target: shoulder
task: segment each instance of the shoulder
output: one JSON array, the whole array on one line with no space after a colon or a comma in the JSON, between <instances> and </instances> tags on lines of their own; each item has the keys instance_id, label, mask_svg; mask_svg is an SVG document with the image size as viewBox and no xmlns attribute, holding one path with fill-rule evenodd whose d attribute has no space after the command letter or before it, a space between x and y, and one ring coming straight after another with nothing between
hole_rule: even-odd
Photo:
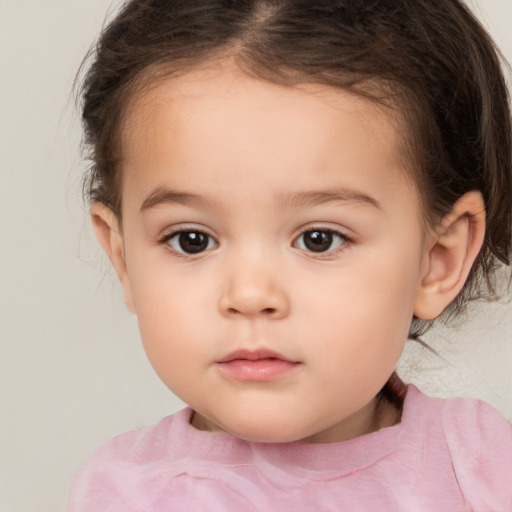
<instances>
[{"instance_id":1,"label":"shoulder","mask_svg":"<svg viewBox=\"0 0 512 512\"><path fill-rule=\"evenodd\" d=\"M492 406L480 400L471 398L454 398L445 400L427 397L413 387L415 407L421 407L424 413L425 422L429 425L424 430L434 429L438 433L446 447L451 461L455 478L464 497L475 511L512 510L512 427Z\"/></svg>"},{"instance_id":2,"label":"shoulder","mask_svg":"<svg viewBox=\"0 0 512 512\"><path fill-rule=\"evenodd\" d=\"M501 467L512 468L512 426L492 406L478 399L466 398L455 398L443 401L442 425L450 451L454 457L474 466L482 475L489 462L493 468ZM493 460L488 460L491 456Z\"/></svg>"},{"instance_id":3,"label":"shoulder","mask_svg":"<svg viewBox=\"0 0 512 512\"><path fill-rule=\"evenodd\" d=\"M443 427L458 479L465 493L480 501L485 497L490 500L498 499L506 493L508 497L506 510L512 510L512 427L493 407L482 401L475 399L459 398L446 401L443 416ZM485 510L483 504L480 509Z\"/></svg>"},{"instance_id":4,"label":"shoulder","mask_svg":"<svg viewBox=\"0 0 512 512\"><path fill-rule=\"evenodd\" d=\"M127 500L130 507L139 500L139 495L143 490L140 485L142 473L150 482L153 475L159 474L164 465L168 471L173 471L173 447L179 440L179 432L187 422L189 411L185 409L176 414L165 418L155 425L122 434L111 439L98 449L83 465L74 477L68 496L67 512L88 512L92 510L113 511L123 510L119 499Z\"/></svg>"}]
</instances>

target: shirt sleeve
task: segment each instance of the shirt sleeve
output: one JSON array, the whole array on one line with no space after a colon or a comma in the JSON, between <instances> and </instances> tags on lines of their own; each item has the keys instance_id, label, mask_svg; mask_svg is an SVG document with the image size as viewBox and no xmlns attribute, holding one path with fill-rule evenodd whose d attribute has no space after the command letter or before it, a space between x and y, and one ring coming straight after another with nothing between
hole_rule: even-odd
<instances>
[{"instance_id":1,"label":"shirt sleeve","mask_svg":"<svg viewBox=\"0 0 512 512\"><path fill-rule=\"evenodd\" d=\"M443 424L447 444L452 458L454 471L461 490L472 511L484 512L512 511L512 426L492 407L479 399L451 399L446 402L443 418Z\"/></svg>"}]
</instances>

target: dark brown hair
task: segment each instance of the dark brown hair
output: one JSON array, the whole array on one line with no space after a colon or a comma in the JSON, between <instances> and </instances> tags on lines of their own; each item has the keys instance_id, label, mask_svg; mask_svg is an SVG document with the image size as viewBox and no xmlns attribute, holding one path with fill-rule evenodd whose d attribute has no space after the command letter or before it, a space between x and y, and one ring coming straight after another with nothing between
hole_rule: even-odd
<instances>
[{"instance_id":1,"label":"dark brown hair","mask_svg":"<svg viewBox=\"0 0 512 512\"><path fill-rule=\"evenodd\" d=\"M406 125L404 137L412 156L411 173L422 199L426 225L435 225L465 192L480 190L486 204L487 222L484 244L463 291L450 307L446 314L459 312L467 301L493 292L492 281L493 271L499 262L509 264L511 252L512 218L512 159L511 122L507 90L500 63L500 54L490 37L466 7L457 0L133 0L126 3L104 30L84 65L81 89L83 103L84 147L90 162L85 191L88 200L104 202L121 218L120 130L124 113L130 101L144 86L161 77L184 72L212 59L232 57L245 72L269 81L292 85L306 82L324 84L361 94L399 112ZM411 336L418 336L426 324L413 322Z\"/></svg>"}]
</instances>

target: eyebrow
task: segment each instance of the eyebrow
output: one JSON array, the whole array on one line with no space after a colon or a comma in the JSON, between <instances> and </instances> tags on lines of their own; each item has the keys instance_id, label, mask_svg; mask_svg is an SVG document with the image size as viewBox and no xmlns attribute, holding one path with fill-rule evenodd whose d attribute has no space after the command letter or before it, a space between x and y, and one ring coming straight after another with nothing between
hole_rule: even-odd
<instances>
[{"instance_id":1,"label":"eyebrow","mask_svg":"<svg viewBox=\"0 0 512 512\"><path fill-rule=\"evenodd\" d=\"M285 201L288 205L298 207L316 206L319 205L332 202L353 202L371 206L379 210L384 210L381 204L378 200L371 196L352 189L343 188L333 191L319 191L297 192L285 197Z\"/></svg>"},{"instance_id":2,"label":"eyebrow","mask_svg":"<svg viewBox=\"0 0 512 512\"><path fill-rule=\"evenodd\" d=\"M280 199L288 206L293 207L310 207L332 202L353 202L371 206L379 210L383 210L382 206L377 199L366 194L350 189L344 189L333 191L316 191L298 192L284 196ZM164 187L158 187L143 200L140 210L142 212L167 204L178 204L186 206L210 206L211 202L206 198L196 194L172 190Z\"/></svg>"},{"instance_id":3,"label":"eyebrow","mask_svg":"<svg viewBox=\"0 0 512 512\"><path fill-rule=\"evenodd\" d=\"M205 206L209 204L209 201L202 196L190 193L176 191L163 187L159 187L149 194L142 203L140 210L142 212L167 204L180 204L186 206Z\"/></svg>"}]
</instances>

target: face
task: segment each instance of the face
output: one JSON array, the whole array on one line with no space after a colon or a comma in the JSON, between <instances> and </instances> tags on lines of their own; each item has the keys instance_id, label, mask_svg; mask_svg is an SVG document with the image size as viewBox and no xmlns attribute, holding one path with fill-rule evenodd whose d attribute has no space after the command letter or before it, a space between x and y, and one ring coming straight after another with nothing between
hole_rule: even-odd
<instances>
[{"instance_id":1,"label":"face","mask_svg":"<svg viewBox=\"0 0 512 512\"><path fill-rule=\"evenodd\" d=\"M418 196L407 178L399 131L387 112L351 93L319 86L287 87L253 79L232 67L225 65L163 81L135 99L126 118L123 133L122 231L120 235L125 266L119 270L129 308L136 312L145 349L152 365L168 387L195 410L194 424L252 440L326 442L342 440L365 433L376 404L374 398L391 374L403 348L413 314L416 295L422 279L424 260Z\"/></svg>"}]
</instances>

